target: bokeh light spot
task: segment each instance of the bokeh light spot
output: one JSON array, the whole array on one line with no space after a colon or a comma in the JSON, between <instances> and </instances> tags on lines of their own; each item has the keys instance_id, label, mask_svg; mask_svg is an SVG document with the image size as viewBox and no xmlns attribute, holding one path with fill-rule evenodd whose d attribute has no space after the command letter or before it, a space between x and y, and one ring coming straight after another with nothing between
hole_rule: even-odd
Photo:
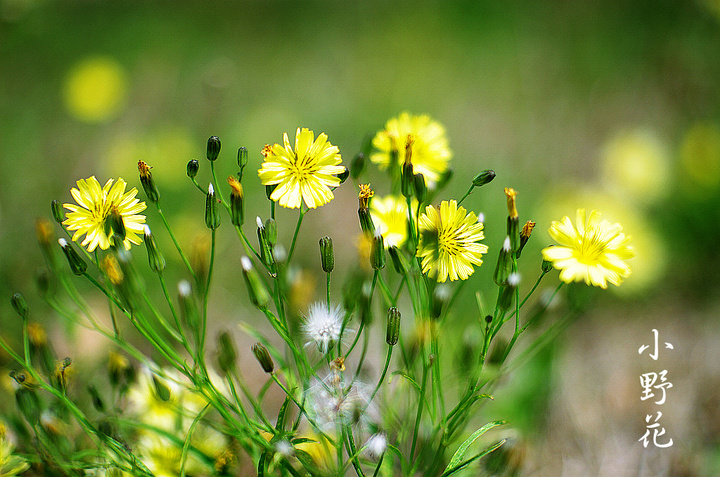
<instances>
[{"instance_id":1,"label":"bokeh light spot","mask_svg":"<svg viewBox=\"0 0 720 477\"><path fill-rule=\"evenodd\" d=\"M81 121L92 123L100 123L116 117L124 109L127 93L127 84L125 72L121 65L113 58L106 56L98 56L83 59L72 67L67 74L64 85L63 96L66 108L70 115Z\"/></svg>"}]
</instances>

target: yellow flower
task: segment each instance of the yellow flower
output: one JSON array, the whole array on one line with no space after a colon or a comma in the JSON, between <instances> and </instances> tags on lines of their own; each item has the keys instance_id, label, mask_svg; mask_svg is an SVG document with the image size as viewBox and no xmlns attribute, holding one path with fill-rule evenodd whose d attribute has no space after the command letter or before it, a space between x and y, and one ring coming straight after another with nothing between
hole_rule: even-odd
<instances>
[{"instance_id":1,"label":"yellow flower","mask_svg":"<svg viewBox=\"0 0 720 477\"><path fill-rule=\"evenodd\" d=\"M407 239L408 225L407 203L404 197L390 196L374 198L370 204L370 214L377 229L382 234L384 241L386 247L392 246L401 247Z\"/></svg>"},{"instance_id":2,"label":"yellow flower","mask_svg":"<svg viewBox=\"0 0 720 477\"><path fill-rule=\"evenodd\" d=\"M446 171L452 154L448 146L444 127L426 115L412 116L404 111L399 117L391 119L387 122L383 131L378 132L373 139L372 143L377 152L371 155L371 161L379 165L382 170L394 165L390 163L394 155L397 155L396 161L400 166L404 163L406 156L406 145L411 149L411 159L414 174L421 173L430 185L439 181L440 175Z\"/></svg>"},{"instance_id":3,"label":"yellow flower","mask_svg":"<svg viewBox=\"0 0 720 477\"><path fill-rule=\"evenodd\" d=\"M623 234L621 225L617 223L612 224L605 220L600 220L601 214L594 209L587 218L585 209L578 209L575 227L566 215L561 222L553 221L549 230L550 235L561 245L546 248L542 250L544 260L550 261L556 269L561 270L560 279L567 283L584 280L587 284L607 288L607 281L617 286L632 272L624 261L635 256L633 248L629 245L630 237Z\"/></svg>"},{"instance_id":4,"label":"yellow flower","mask_svg":"<svg viewBox=\"0 0 720 477\"><path fill-rule=\"evenodd\" d=\"M445 282L448 277L451 281L460 279L465 281L474 271L473 264L478 266L482 264L482 254L487 252L487 245L476 243L484 238L483 225L473 212L466 213L466 208L459 206L455 200L441 202L439 209L427 205L425 212L419 217L420 239L417 254L422 260L422 272L432 277L436 277L438 282Z\"/></svg>"},{"instance_id":5,"label":"yellow flower","mask_svg":"<svg viewBox=\"0 0 720 477\"><path fill-rule=\"evenodd\" d=\"M334 197L331 189L340 185L340 180L336 175L344 172L344 167L340 166L341 158L338 148L327 141L327 136L323 133L314 140L314 132L305 128L297 128L294 151L285 132L284 136L284 145L277 144L263 148L264 161L258 173L263 185L277 185L270 198L286 208L299 208L303 200L310 209L326 204Z\"/></svg>"},{"instance_id":6,"label":"yellow flower","mask_svg":"<svg viewBox=\"0 0 720 477\"><path fill-rule=\"evenodd\" d=\"M62 204L70 212L66 214L66 219L62 224L70 231L76 231L71 240L77 241L84 233L85 237L81 245L86 246L89 252L94 251L98 246L105 251L110 247L109 235L111 231L109 219L112 214L117 214L122 221L125 230L124 247L129 250L131 243L136 244L140 243L146 216L137 214L146 208L145 203L136 198L137 189L133 188L125 193L126 183L121 177L113 186L113 179L109 179L102 188L94 175L87 179L77 180L78 189L72 188L71 193L78 205L72 204Z\"/></svg>"}]
</instances>

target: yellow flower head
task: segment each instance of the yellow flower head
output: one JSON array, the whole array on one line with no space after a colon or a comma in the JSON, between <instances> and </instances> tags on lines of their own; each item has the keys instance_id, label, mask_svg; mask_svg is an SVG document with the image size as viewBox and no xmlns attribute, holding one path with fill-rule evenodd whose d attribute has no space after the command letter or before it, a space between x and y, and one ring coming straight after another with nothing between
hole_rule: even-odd
<instances>
[{"instance_id":1,"label":"yellow flower head","mask_svg":"<svg viewBox=\"0 0 720 477\"><path fill-rule=\"evenodd\" d=\"M552 246L542 250L543 259L553 263L554 268L561 270L560 279L566 283L583 280L589 285L607 288L607 281L617 286L630 275L631 270L624 261L635 256L633 248L629 245L630 237L623 234L621 225L617 223L612 224L605 220L600 220L601 214L594 209L587 218L585 209L578 209L575 227L566 215L561 222L553 221L549 230L551 237L558 242L560 246Z\"/></svg>"},{"instance_id":2,"label":"yellow flower head","mask_svg":"<svg viewBox=\"0 0 720 477\"><path fill-rule=\"evenodd\" d=\"M89 252L94 251L98 246L104 250L109 249L111 230L108 221L111 214L117 214L122 220L126 234L123 242L126 249L130 249L131 243L140 244L146 216L138 214L146 208L146 204L135 197L138 191L135 187L125 193L126 183L121 177L113 186L114 179L109 179L102 188L94 175L87 179L82 179L77 181L78 188L72 188L71 193L78 205L72 204L62 204L69 211L63 224L69 231L75 231L72 240L77 241L81 236L86 235L81 245L86 246Z\"/></svg>"},{"instance_id":3,"label":"yellow flower head","mask_svg":"<svg viewBox=\"0 0 720 477\"><path fill-rule=\"evenodd\" d=\"M277 185L270 198L286 208L299 208L303 200L309 209L321 206L332 200L334 196L331 189L340 185L340 180L336 175L344 172L344 167L340 166L341 158L338 148L327 141L327 136L323 133L314 140L314 132L305 128L297 128L294 150L290 143L286 132L284 136L284 145L277 144L263 149L264 161L258 173L263 185Z\"/></svg>"},{"instance_id":4,"label":"yellow flower head","mask_svg":"<svg viewBox=\"0 0 720 477\"><path fill-rule=\"evenodd\" d=\"M404 197L390 196L378 197L373 200L370 205L370 213L374 224L384 238L385 247L393 246L400 247L406 242L408 229L408 220L407 203ZM415 208L418 206L415 201Z\"/></svg>"},{"instance_id":5,"label":"yellow flower head","mask_svg":"<svg viewBox=\"0 0 720 477\"><path fill-rule=\"evenodd\" d=\"M441 202L439 209L428 205L419 218L420 238L417 254L421 259L422 271L432 277L436 277L438 282L445 282L449 276L451 281L460 279L465 281L474 271L473 264L478 266L482 264L482 254L487 253L487 246L476 242L484 239L483 224L479 222L477 216L472 212L467 213L465 208L457 205L455 200Z\"/></svg>"},{"instance_id":6,"label":"yellow flower head","mask_svg":"<svg viewBox=\"0 0 720 477\"><path fill-rule=\"evenodd\" d=\"M401 166L405 161L406 155L410 153L414 174L421 173L429 184L438 182L441 174L446 171L452 154L448 146L444 127L426 115L412 116L405 111L399 117L391 119L387 122L383 131L378 132L373 139L372 143L377 152L371 155L371 161L379 165L382 170L391 166L391 161L396 155L397 164Z\"/></svg>"}]
</instances>

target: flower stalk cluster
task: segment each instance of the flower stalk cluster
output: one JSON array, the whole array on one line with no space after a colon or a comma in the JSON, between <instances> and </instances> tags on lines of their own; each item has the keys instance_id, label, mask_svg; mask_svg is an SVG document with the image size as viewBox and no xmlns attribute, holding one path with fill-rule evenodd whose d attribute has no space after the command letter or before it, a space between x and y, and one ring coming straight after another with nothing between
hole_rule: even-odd
<instances>
[{"instance_id":1,"label":"flower stalk cluster","mask_svg":"<svg viewBox=\"0 0 720 477\"><path fill-rule=\"evenodd\" d=\"M72 357L58 357L23 294L14 294L11 303L23 323L20 351L0 336L0 346L16 363L15 379L20 431L37 433L33 445L10 445L0 422L0 471L15 476L32 465L69 475L236 475L241 461L251 462L259 475L455 475L504 444L503 438L470 455L464 455L474 440L505 421L482 422L481 406L502 374L520 359L512 350L525 331L550 309L548 300L540 300L527 311L525 305L553 268L560 270L553 297L564 283L580 281L602 288L619 284L631 274L626 261L635 253L620 225L601 220L598 212L579 209L575 224L566 217L550 226L549 233L559 244L536 252L531 242L535 221L521 222L516 190L505 188L507 214L475 213L468 197L477 188L493 194L495 174L490 168L475 175L461 200L443 196L451 177L450 150L443 126L428 117L405 113L388 121L347 168L326 134L303 128L256 153L239 146L236 164L224 160L219 137L208 138L205 161L189 160L185 170L197 193L197 214L204 206L205 242L188 258L161 208L164 200L147 163L138 162L139 181L146 200L156 208L145 216L146 204L120 177L101 184L94 176L81 180L69 191L75 203L52 202L51 214L67 238L57 239L66 261L59 259L52 221L39 221L36 228L47 268L41 291L53 312L80 327L92 330L108 351L105 374L78 377ZM358 220L351 231L333 227L330 234L313 237L321 255L309 254L301 241L318 230L301 230L305 214L325 206L332 217L344 215L333 191L349 179L358 191ZM239 253L217 264L244 278L222 283L223 295L235 296L244 286L249 302L217 305L216 255L227 235L217 233L220 227L233 231ZM463 357L464 373L458 373L448 355L454 329L471 325L479 338L476 350ZM245 189L261 192L264 185L270 213L247 225L244 215L258 205L246 201ZM104 320L79 290L77 282L86 282L105 302ZM463 306L468 285L481 297L496 297L489 309ZM368 181L372 165L387 173L387 183L375 186L386 194L376 196ZM504 230L502 244L494 250L485 242L485 227ZM336 257L336 245L358 241L358 257ZM490 290L480 290L476 276L491 273L495 284ZM275 210L277 205L298 216L294 227ZM148 260L135 260L133 246L144 242ZM520 271L540 275L527 290ZM89 448L77 453L67 442L86 442ZM241 330L254 345L237 346ZM226 169L227 185L218 182L218 169ZM317 292L315 276L324 277L325 289ZM495 268L481 265L497 252ZM198 175L208 180L207 189L198 186ZM256 162L257 176L244 172ZM252 241L246 234L248 226L256 229ZM166 274L175 280L167 291ZM216 332L216 347L207 343Z\"/></svg>"}]
</instances>

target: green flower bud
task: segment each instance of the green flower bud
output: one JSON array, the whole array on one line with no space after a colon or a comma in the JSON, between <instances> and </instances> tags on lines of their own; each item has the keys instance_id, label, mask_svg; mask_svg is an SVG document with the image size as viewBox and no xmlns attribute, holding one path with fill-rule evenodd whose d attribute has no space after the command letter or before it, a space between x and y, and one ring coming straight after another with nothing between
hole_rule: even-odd
<instances>
[{"instance_id":1,"label":"green flower bud","mask_svg":"<svg viewBox=\"0 0 720 477\"><path fill-rule=\"evenodd\" d=\"M207 159L211 161L215 161L219 154L221 147L221 142L218 136L211 136L207 142Z\"/></svg>"},{"instance_id":2,"label":"green flower bud","mask_svg":"<svg viewBox=\"0 0 720 477\"><path fill-rule=\"evenodd\" d=\"M240 182L234 176L229 176L227 181L231 188L230 202L231 210L231 222L237 226L242 226L244 222L244 191Z\"/></svg>"},{"instance_id":3,"label":"green flower bud","mask_svg":"<svg viewBox=\"0 0 720 477\"><path fill-rule=\"evenodd\" d=\"M23 320L26 321L28 317L28 308L27 301L21 293L14 293L11 299L11 302L14 309Z\"/></svg>"},{"instance_id":4,"label":"green flower bud","mask_svg":"<svg viewBox=\"0 0 720 477\"><path fill-rule=\"evenodd\" d=\"M516 253L516 257L519 258L523 248L527 243L536 224L535 222L531 221L527 221L520 231L520 242L519 247Z\"/></svg>"},{"instance_id":5,"label":"green flower bud","mask_svg":"<svg viewBox=\"0 0 720 477\"><path fill-rule=\"evenodd\" d=\"M171 398L171 392L168 386L154 375L152 375L152 379L154 386L156 395L161 401L168 402Z\"/></svg>"},{"instance_id":6,"label":"green flower bud","mask_svg":"<svg viewBox=\"0 0 720 477\"><path fill-rule=\"evenodd\" d=\"M382 235L377 231L373 238L371 256L371 265L374 270L380 270L384 268L386 264L386 260L384 242Z\"/></svg>"},{"instance_id":7,"label":"green flower bud","mask_svg":"<svg viewBox=\"0 0 720 477\"><path fill-rule=\"evenodd\" d=\"M218 349L219 347L218 362L219 368L226 374L234 368L237 359L237 355L231 336L227 331L223 331L218 338Z\"/></svg>"},{"instance_id":8,"label":"green flower bud","mask_svg":"<svg viewBox=\"0 0 720 477\"><path fill-rule=\"evenodd\" d=\"M373 316L371 307L372 289L372 285L370 281L365 281L362 286L361 291L358 302L360 319L365 326L369 326L373 320Z\"/></svg>"},{"instance_id":9,"label":"green flower bud","mask_svg":"<svg viewBox=\"0 0 720 477\"><path fill-rule=\"evenodd\" d=\"M58 241L68 261L71 271L76 275L82 275L86 272L87 268L87 264L78 254L72 246L63 238L59 238Z\"/></svg>"},{"instance_id":10,"label":"green flower bud","mask_svg":"<svg viewBox=\"0 0 720 477\"><path fill-rule=\"evenodd\" d=\"M364 233L369 236L373 236L375 233L375 227L368 208L358 208L358 214L361 228Z\"/></svg>"},{"instance_id":11,"label":"green flower bud","mask_svg":"<svg viewBox=\"0 0 720 477\"><path fill-rule=\"evenodd\" d=\"M148 260L151 270L157 273L161 273L164 269L166 265L166 262L162 254L158 249L154 238L149 227L145 223L144 230L144 243L145 243L148 255Z\"/></svg>"},{"instance_id":12,"label":"green flower bud","mask_svg":"<svg viewBox=\"0 0 720 477\"><path fill-rule=\"evenodd\" d=\"M507 222L507 234L510 238L512 251L515 253L520 249L519 222L519 217L508 217Z\"/></svg>"},{"instance_id":13,"label":"green flower bud","mask_svg":"<svg viewBox=\"0 0 720 477\"><path fill-rule=\"evenodd\" d=\"M184 280L178 284L178 300L180 307L180 313L183 324L189 330L197 330L200 325L199 315L196 303L192 293L191 285L188 281Z\"/></svg>"},{"instance_id":14,"label":"green flower bud","mask_svg":"<svg viewBox=\"0 0 720 477\"><path fill-rule=\"evenodd\" d=\"M31 426L37 424L39 421L41 410L39 399L35 391L25 386L21 386L15 393L16 402L20 411ZM24 381L24 375L17 375L16 380L20 382Z\"/></svg>"},{"instance_id":15,"label":"green flower bud","mask_svg":"<svg viewBox=\"0 0 720 477\"><path fill-rule=\"evenodd\" d=\"M451 296L451 292L450 287L444 284L439 284L434 289L432 298L431 317L435 319L439 318L441 315L443 310L446 306L450 300Z\"/></svg>"},{"instance_id":16,"label":"green flower bud","mask_svg":"<svg viewBox=\"0 0 720 477\"><path fill-rule=\"evenodd\" d=\"M260 364L264 372L271 374L274 372L274 363L270 354L268 350L265 346L260 343L255 343L252 347L252 351L255 357Z\"/></svg>"},{"instance_id":17,"label":"green flower bud","mask_svg":"<svg viewBox=\"0 0 720 477\"><path fill-rule=\"evenodd\" d=\"M276 265L271 243L268 236L268 230L260 217L256 217L258 242L260 251L260 257L262 261L268 269L269 273L274 277L277 273Z\"/></svg>"},{"instance_id":18,"label":"green flower bud","mask_svg":"<svg viewBox=\"0 0 720 477\"><path fill-rule=\"evenodd\" d=\"M210 183L208 188L208 192L206 196L205 219L206 226L211 229L216 229L219 227L221 220L218 208L218 202L215 196L215 192L212 183Z\"/></svg>"},{"instance_id":19,"label":"green flower bud","mask_svg":"<svg viewBox=\"0 0 720 477\"><path fill-rule=\"evenodd\" d=\"M350 171L350 175L353 179L357 179L365 169L366 162L364 153L358 153L353 159L351 163Z\"/></svg>"},{"instance_id":20,"label":"green flower bud","mask_svg":"<svg viewBox=\"0 0 720 477\"><path fill-rule=\"evenodd\" d=\"M187 176L192 179L192 178L196 177L197 174L199 169L199 164L198 160L194 159L191 159L187 164L186 173L187 171Z\"/></svg>"},{"instance_id":21,"label":"green flower bud","mask_svg":"<svg viewBox=\"0 0 720 477\"><path fill-rule=\"evenodd\" d=\"M505 285L512 270L513 262L512 264L511 242L510 237L506 236L499 254L495 270L493 276L495 283L500 286Z\"/></svg>"},{"instance_id":22,"label":"green flower bud","mask_svg":"<svg viewBox=\"0 0 720 477\"><path fill-rule=\"evenodd\" d=\"M388 249L389 254L392 260L393 265L397 273L401 275L405 275L410 267L408 262L402 253L395 245L391 245Z\"/></svg>"},{"instance_id":23,"label":"green flower bud","mask_svg":"<svg viewBox=\"0 0 720 477\"><path fill-rule=\"evenodd\" d=\"M138 167L141 183L149 201L156 203L159 201L160 194L158 189L152 176L151 169L143 160L138 161Z\"/></svg>"},{"instance_id":24,"label":"green flower bud","mask_svg":"<svg viewBox=\"0 0 720 477\"><path fill-rule=\"evenodd\" d=\"M474 187L480 187L489 183L497 176L493 170L485 170L480 173L473 179L472 183Z\"/></svg>"},{"instance_id":25,"label":"green flower bud","mask_svg":"<svg viewBox=\"0 0 720 477\"><path fill-rule=\"evenodd\" d=\"M387 345L394 346L399 341L400 328L401 314L396 307L392 307L388 309L387 319L386 340Z\"/></svg>"},{"instance_id":26,"label":"green flower bud","mask_svg":"<svg viewBox=\"0 0 720 477\"><path fill-rule=\"evenodd\" d=\"M64 219L64 214L63 209L61 203L57 200L53 200L51 203L52 216L57 223L62 223Z\"/></svg>"},{"instance_id":27,"label":"green flower bud","mask_svg":"<svg viewBox=\"0 0 720 477\"><path fill-rule=\"evenodd\" d=\"M277 242L277 226L276 221L272 218L268 218L265 222L265 234L268 241L271 247L275 246Z\"/></svg>"},{"instance_id":28,"label":"green flower bud","mask_svg":"<svg viewBox=\"0 0 720 477\"><path fill-rule=\"evenodd\" d=\"M248 163L248 152L247 148L243 146L238 149L237 157L237 161L238 167L240 168L241 172Z\"/></svg>"},{"instance_id":29,"label":"green flower bud","mask_svg":"<svg viewBox=\"0 0 720 477\"><path fill-rule=\"evenodd\" d=\"M270 297L262 281L255 270L250 259L246 256L241 257L241 263L243 272L243 276L245 280L251 302L257 307L262 310L267 308Z\"/></svg>"},{"instance_id":30,"label":"green flower bud","mask_svg":"<svg viewBox=\"0 0 720 477\"><path fill-rule=\"evenodd\" d=\"M520 280L520 275L516 272L512 272L508 278L507 284L503 285L497 304L498 309L503 312L507 311L510 307Z\"/></svg>"},{"instance_id":31,"label":"green flower bud","mask_svg":"<svg viewBox=\"0 0 720 477\"><path fill-rule=\"evenodd\" d=\"M123 218L116 207L112 207L105 223L106 234L110 237L111 245L117 248L121 248L126 236L126 230Z\"/></svg>"},{"instance_id":32,"label":"green flower bud","mask_svg":"<svg viewBox=\"0 0 720 477\"><path fill-rule=\"evenodd\" d=\"M88 387L88 392L91 397L91 401L95 410L101 413L104 413L105 409L103 401L94 385L90 384Z\"/></svg>"},{"instance_id":33,"label":"green flower bud","mask_svg":"<svg viewBox=\"0 0 720 477\"><path fill-rule=\"evenodd\" d=\"M321 264L322 268L325 273L331 273L334 268L334 259L333 242L330 237L325 236L320 239L319 242L321 258Z\"/></svg>"},{"instance_id":34,"label":"green flower bud","mask_svg":"<svg viewBox=\"0 0 720 477\"><path fill-rule=\"evenodd\" d=\"M415 195L418 201L421 205L425 200L427 196L427 188L426 183L424 177L421 173L416 173L418 174L414 174L414 183L413 183Z\"/></svg>"},{"instance_id":35,"label":"green flower bud","mask_svg":"<svg viewBox=\"0 0 720 477\"><path fill-rule=\"evenodd\" d=\"M401 191L403 196L407 198L412 197L414 190L414 178L413 165L407 158L402 167L401 182Z\"/></svg>"}]
</instances>

